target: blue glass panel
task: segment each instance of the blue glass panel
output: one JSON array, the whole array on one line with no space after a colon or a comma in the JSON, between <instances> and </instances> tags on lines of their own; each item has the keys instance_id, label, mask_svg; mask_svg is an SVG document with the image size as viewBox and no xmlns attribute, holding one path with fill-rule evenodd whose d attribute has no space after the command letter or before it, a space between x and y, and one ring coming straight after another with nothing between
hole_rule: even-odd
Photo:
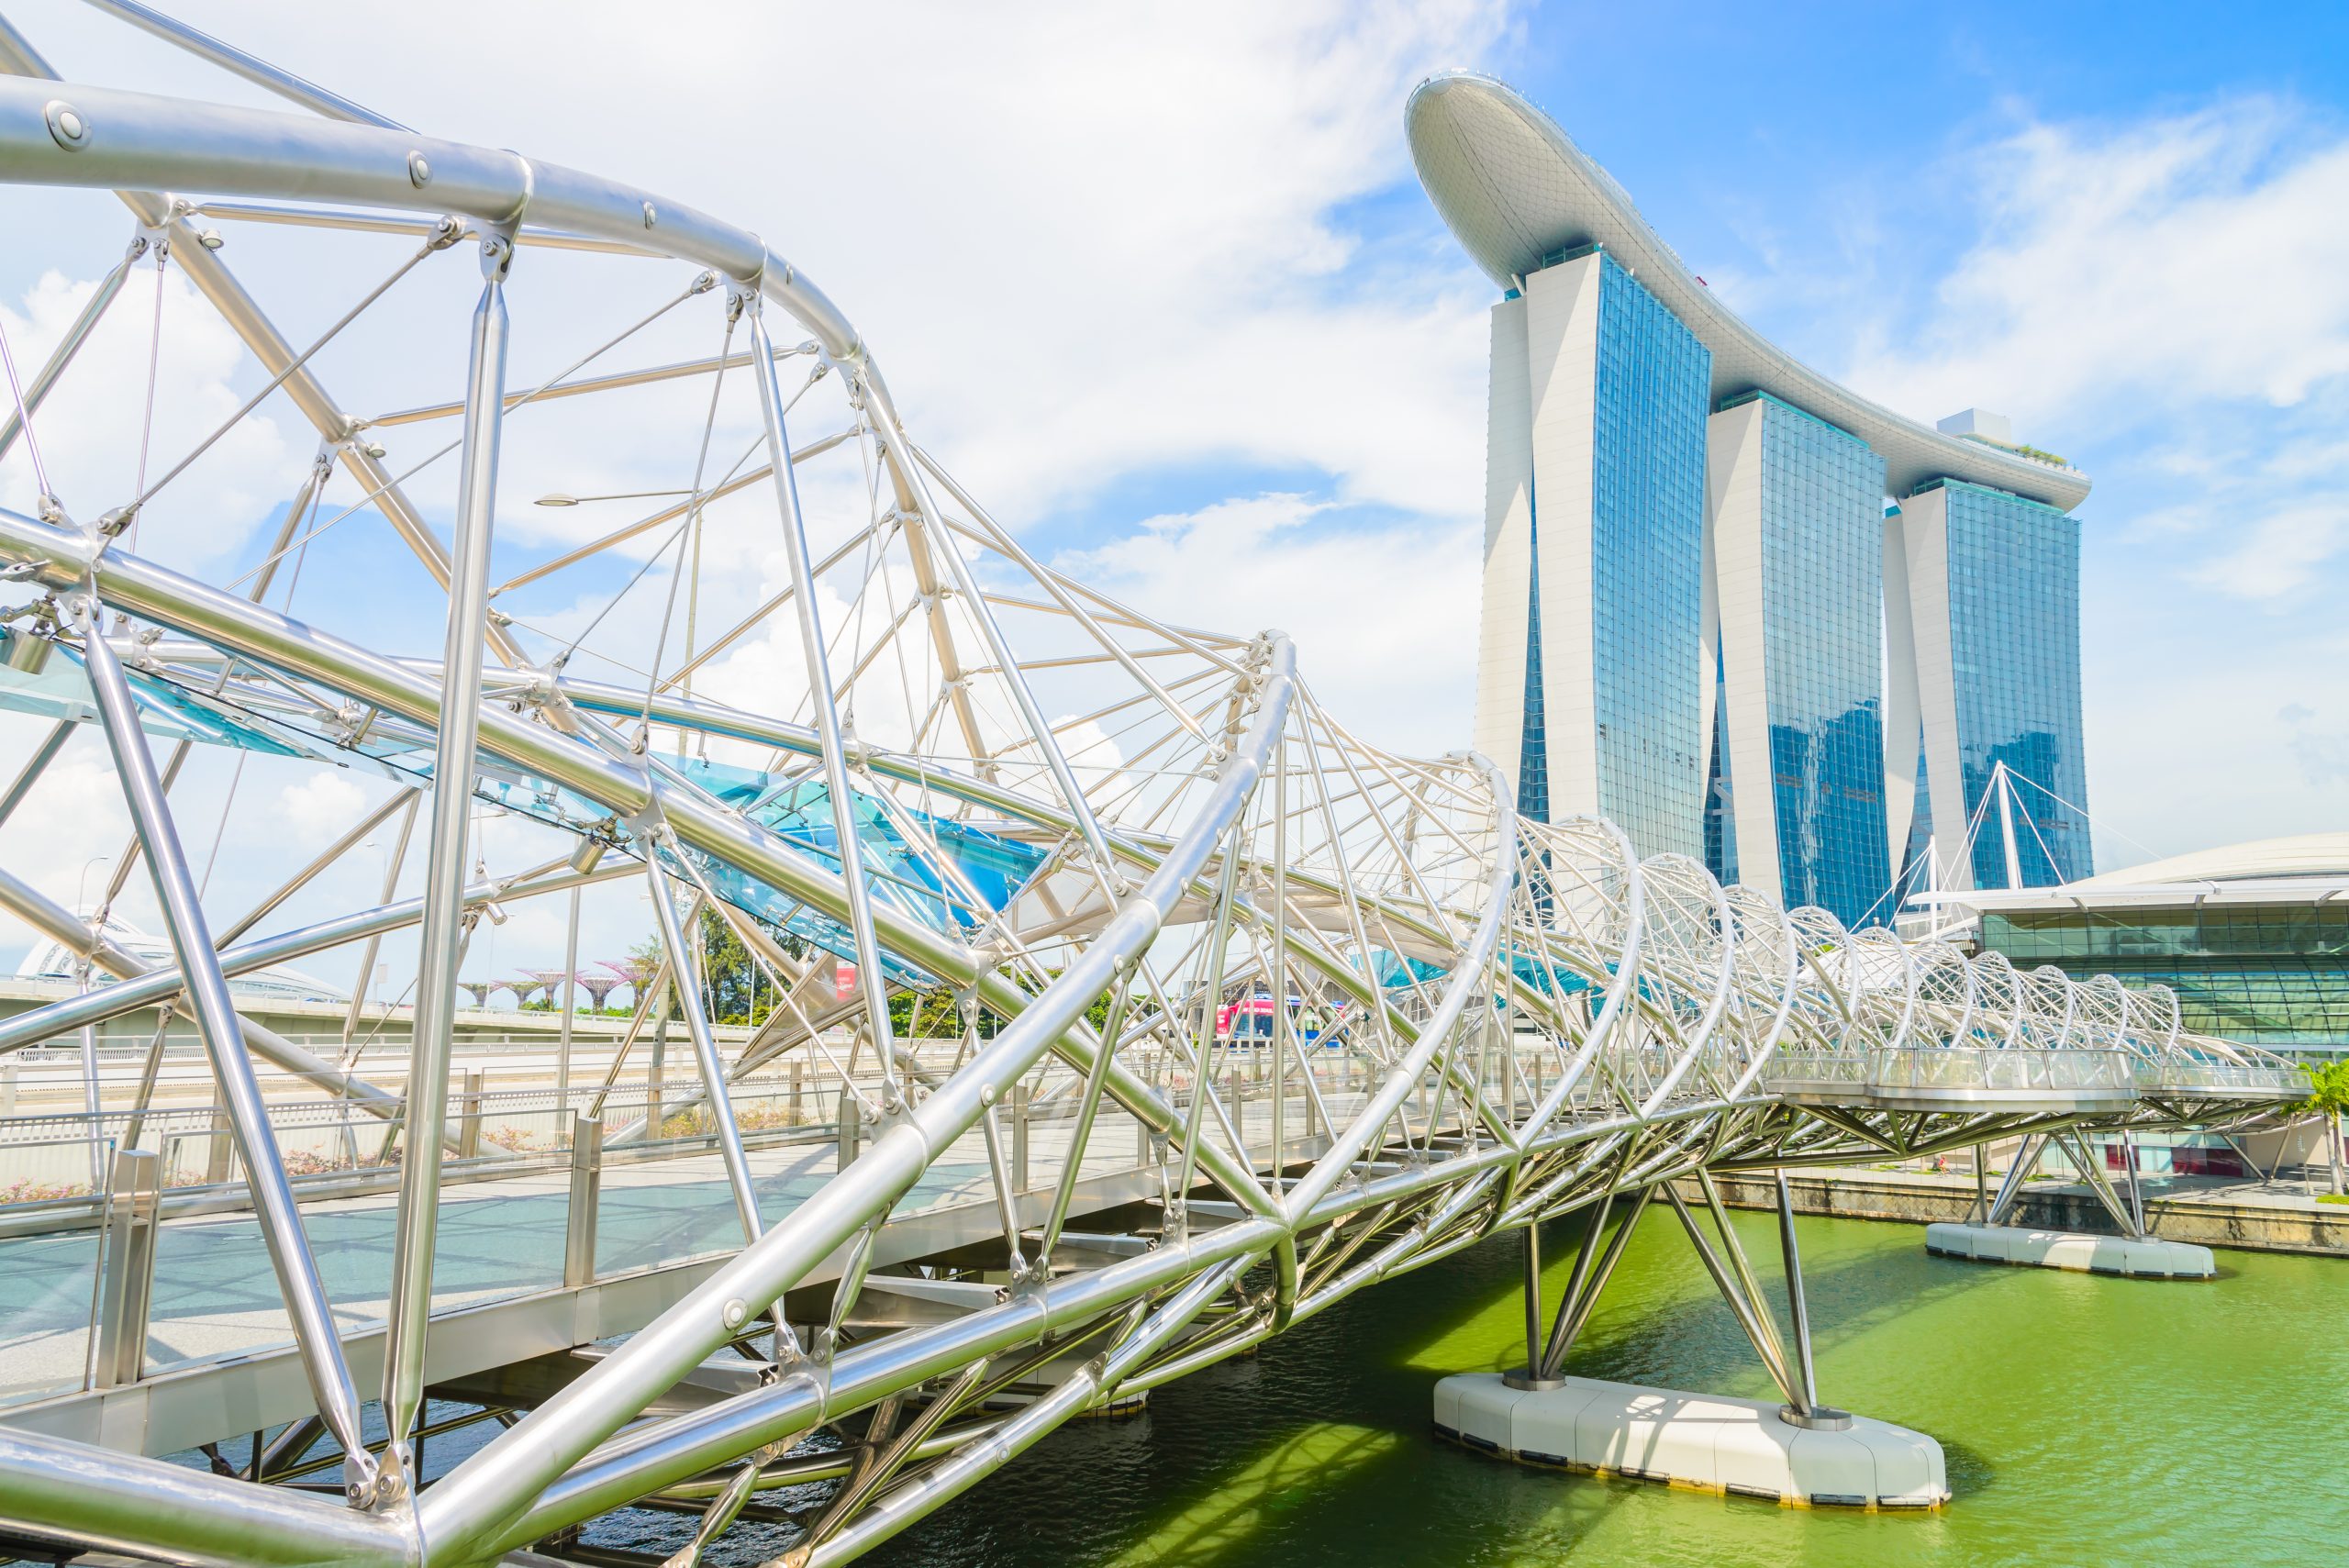
<instances>
[{"instance_id":1,"label":"blue glass panel","mask_svg":"<svg viewBox=\"0 0 2349 1568\"><path fill-rule=\"evenodd\" d=\"M1703 756L1698 661L1706 423L1709 406L1710 351L1619 263L1606 256L1602 263L1595 380L1592 484L1593 689L1599 809L1625 830L1641 853L1702 854Z\"/></svg>"},{"instance_id":2,"label":"blue glass panel","mask_svg":"<svg viewBox=\"0 0 2349 1568\"><path fill-rule=\"evenodd\" d=\"M870 795L852 793L854 833L874 902L961 941L977 931L990 915L1006 906L1046 858L1041 851L952 819L905 811L937 845L937 853L958 873L951 884L924 847L917 848ZM780 780L754 771L690 759L668 765L701 789L779 835L809 860L836 873L841 862L840 825L827 786L805 778ZM855 958L853 938L845 927L759 881L696 851L687 851L696 870L719 897L840 957ZM936 979L893 957L886 961L892 978L918 986Z\"/></svg>"},{"instance_id":3,"label":"blue glass panel","mask_svg":"<svg viewBox=\"0 0 2349 1568\"><path fill-rule=\"evenodd\" d=\"M192 741L281 755L296 754L298 750L231 706L126 666L125 675L139 711L141 729L156 739ZM0 665L0 708L50 718L96 723L97 703L77 651L61 643L44 669L34 674Z\"/></svg>"},{"instance_id":4,"label":"blue glass panel","mask_svg":"<svg viewBox=\"0 0 2349 1568\"><path fill-rule=\"evenodd\" d=\"M1709 757L1704 810L1705 863L1714 876L1726 885L1740 880L1733 799L1733 772L1728 753L1727 704L1724 659L1717 648L1713 678L1715 698L1713 732L1708 739Z\"/></svg>"},{"instance_id":5,"label":"blue glass panel","mask_svg":"<svg viewBox=\"0 0 2349 1568\"><path fill-rule=\"evenodd\" d=\"M1529 478L1529 545L1530 558L1526 673L1524 680L1517 808L1520 815L1535 821L1550 821L1546 733L1543 695L1539 555L1538 500Z\"/></svg>"},{"instance_id":6,"label":"blue glass panel","mask_svg":"<svg viewBox=\"0 0 2349 1568\"><path fill-rule=\"evenodd\" d=\"M1982 940L2022 968L2050 962L2080 980L2109 972L2131 984L2165 984L2176 991L2185 1029L2309 1056L2332 1055L2349 1042L2349 909L2339 906L2265 904L2233 906L2203 904L2165 907L2093 907L2084 910L1985 912Z\"/></svg>"},{"instance_id":7,"label":"blue glass panel","mask_svg":"<svg viewBox=\"0 0 2349 1568\"><path fill-rule=\"evenodd\" d=\"M1888 918L1889 855L1884 802L1881 649L1884 461L1860 439L1789 406L1765 395L1760 446L1760 525L1765 679L1774 815L1782 895L1788 907L1817 904L1848 925Z\"/></svg>"},{"instance_id":8,"label":"blue glass panel","mask_svg":"<svg viewBox=\"0 0 2349 1568\"><path fill-rule=\"evenodd\" d=\"M1976 885L2006 886L2006 844L1996 801L1984 801L1995 769L2001 762L2021 780L2014 795L2016 845L2023 885L2045 885L2087 876L2092 872L2082 733L2078 613L2079 539L2077 520L2047 506L1992 489L1950 481L1940 485L1946 493L1949 611L1965 820L1980 823L1972 846Z\"/></svg>"}]
</instances>

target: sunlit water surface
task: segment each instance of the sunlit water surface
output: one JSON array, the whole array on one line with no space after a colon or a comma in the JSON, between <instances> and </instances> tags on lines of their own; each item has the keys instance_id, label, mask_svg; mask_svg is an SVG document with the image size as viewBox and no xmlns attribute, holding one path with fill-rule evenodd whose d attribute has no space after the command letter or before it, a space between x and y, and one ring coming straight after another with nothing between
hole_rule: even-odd
<instances>
[{"instance_id":1,"label":"sunlit water surface","mask_svg":"<svg viewBox=\"0 0 2349 1568\"><path fill-rule=\"evenodd\" d=\"M1447 1372L1508 1365L1522 1356L1517 1240L1508 1237L1362 1294L1262 1351L1155 1392L1145 1416L1074 1424L865 1560L878 1568L1047 1568L1183 1564L1204 1568L1501 1564L2318 1564L2349 1552L2349 1262L2223 1251L2216 1282L2138 1282L1928 1258L1917 1226L1807 1218L1799 1223L1823 1399L1932 1433L1945 1449L1955 1500L1931 1516L1812 1510L1518 1467L1439 1441L1430 1429L1431 1385ZM1752 1396L1768 1394L1765 1377L1667 1212L1650 1213L1577 1351L1572 1370L1591 1375ZM592 1540L668 1551L683 1541L680 1521L638 1514L605 1522ZM709 1561L754 1563L788 1544L786 1530L740 1527ZM1774 1222L1741 1215L1740 1232L1765 1277L1776 1277ZM1569 1264L1570 1225L1548 1236L1553 1300Z\"/></svg>"}]
</instances>

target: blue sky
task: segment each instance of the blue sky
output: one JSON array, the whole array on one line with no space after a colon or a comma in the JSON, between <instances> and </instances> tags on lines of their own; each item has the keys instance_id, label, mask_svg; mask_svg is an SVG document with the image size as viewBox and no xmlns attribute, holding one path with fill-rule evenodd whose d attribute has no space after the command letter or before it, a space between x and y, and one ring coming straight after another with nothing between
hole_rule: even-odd
<instances>
[{"instance_id":1,"label":"blue sky","mask_svg":"<svg viewBox=\"0 0 2349 1568\"><path fill-rule=\"evenodd\" d=\"M1535 97L1624 183L1662 233L1766 333L1818 366L1925 419L1976 403L2013 413L2022 437L2065 453L2098 480L2082 517L2090 785L2102 866L2232 840L2338 826L2349 773L2337 615L2343 524L2341 288L2315 251L2341 232L2311 209L2340 197L2349 15L2338 6L1798 6L1539 9L1494 50L1489 65ZM2031 288L2116 300L2103 311L2032 315L2012 296ZM2141 339L2178 337L2174 352L2143 351ZM2044 333L2036 349L2013 340L2022 321Z\"/></svg>"},{"instance_id":2,"label":"blue sky","mask_svg":"<svg viewBox=\"0 0 2349 1568\"><path fill-rule=\"evenodd\" d=\"M1469 265L1419 192L1401 132L1403 99L1427 72L1465 65L1504 77L1553 114L1724 300L1814 366L1920 419L1986 406L2096 477L2083 517L2089 784L2101 865L2340 824L2349 798L2349 637L2334 610L2349 583L2349 11L2265 6L2252 21L2212 6L1530 6L1499 1L873 7L672 0L656 29L624 0L407 0L363 21L364 50L297 0L183 0L186 18L420 128L613 174L757 229L838 300L886 367L909 425L1033 551L1171 619L1241 631L1289 629L1318 695L1370 740L1428 754L1467 743L1476 630L1488 283ZM204 507L155 508L150 550L217 577L250 562L313 450L299 417L277 396L204 461ZM41 240L0 248L0 311L28 356L123 247L122 210L98 195L0 191L0 230ZM681 482L617 428L571 450L513 448L497 525L500 569L540 560L611 525L608 514L530 507L537 493L657 489ZM72 0L13 0L8 12L70 79L275 107L277 104ZM379 646L431 652L440 613L357 524L307 564L304 608ZM446 334L377 340L328 368L355 403L383 410L452 395L473 284L429 267L406 284L453 325ZM141 302L46 420L52 460L102 508L122 473L120 384L145 372ZM285 231L241 227L225 254L298 339L323 328L404 246L326 268ZM553 370L629 302L589 293L538 255L513 292L518 379ZM262 379L195 298L167 298L163 359L173 408L233 408ZM580 571L513 606L562 623L635 571L641 555ZM121 840L119 814L98 808L39 849L61 878ZM713 622L765 592L771 559L719 559ZM708 684L772 682L787 649L748 642ZM28 506L21 459L0 464L0 505ZM679 358L711 346L683 335L647 350Z\"/></svg>"},{"instance_id":3,"label":"blue sky","mask_svg":"<svg viewBox=\"0 0 2349 1568\"><path fill-rule=\"evenodd\" d=\"M1976 404L2011 413L2021 437L2065 454L2098 480L2083 517L2085 657L2092 806L2102 867L2226 841L2336 827L2349 787L2349 709L2340 679L2339 552L2349 541L2349 473L2340 443L2344 285L2327 274L2339 252L2349 14L2337 7L2263 7L2257 26L2206 6L1544 7L1507 12L1468 60L1532 96L1622 182L1663 236L1750 320L1813 364L1923 420ZM1452 290L1464 315L1486 302L1408 172L1390 158L1315 216L1348 241L1346 263L1313 282L1320 299L1402 305L1400 292ZM1319 504L1314 531L1393 528L1355 468L1208 462L1125 473L1040 520L1052 540L1114 533L1134 509L1189 515L1219 491L1294 490ZM1456 703L1422 681L1414 691L1429 709ZM1422 724L1397 724L1412 740L1437 743Z\"/></svg>"}]
</instances>

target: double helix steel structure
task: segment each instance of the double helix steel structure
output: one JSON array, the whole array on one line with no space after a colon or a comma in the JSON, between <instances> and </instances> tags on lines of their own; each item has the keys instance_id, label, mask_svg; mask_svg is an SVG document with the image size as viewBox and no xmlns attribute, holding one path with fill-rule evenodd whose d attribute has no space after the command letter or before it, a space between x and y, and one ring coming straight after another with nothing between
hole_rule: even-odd
<instances>
[{"instance_id":1,"label":"double helix steel structure","mask_svg":"<svg viewBox=\"0 0 2349 1568\"><path fill-rule=\"evenodd\" d=\"M127 0L99 6L293 104L264 111L59 82L31 41L0 21L0 181L128 207L127 251L47 260L97 284L47 341L12 344L0 454L28 505L0 512L7 643L0 700L37 739L0 806L19 847L0 906L74 956L90 984L0 1023L0 1050L68 1051L110 1020L154 1031L124 1105L90 1104L91 1181L0 1218L0 1256L51 1232L98 1237L90 1308L57 1377L0 1412L0 1530L14 1546L185 1563L446 1564L566 1560L621 1509L675 1515L680 1565L737 1529L769 1529L789 1564L847 1562L975 1485L1061 1424L1260 1344L1386 1277L1570 1210L1627 1213L1722 1171L1903 1157L2006 1138L2226 1122L2274 1106L2291 1081L2275 1058L2181 1031L2176 999L1785 909L1678 855L1643 858L1605 820L1528 821L1486 759L1390 756L1321 708L1281 632L1237 637L1158 619L1038 561L910 434L870 348L831 298L750 230L597 174L422 135ZM461 962L487 919L630 879L648 897L662 951L600 1082L558 1082L512 1139L453 1070ZM150 288L157 315L196 311L242 345L242 405L208 408L179 450L152 437L156 378L114 390L139 455L78 493L41 455L84 347ZM22 805L71 747L95 748L136 828L106 899L148 880L169 951L141 955L27 870ZM377 782L325 852L246 851L265 897L228 912L198 884L213 818L172 793L184 762L230 753L247 781L340 768ZM384 943L413 943L417 975L392 1047L335 1051L262 1022L247 978L324 953L372 973ZM314 430L317 454L258 555L206 477L206 454L259 417ZM515 537L500 470L626 475L656 504L571 550ZM172 1249L237 1237L267 1262L233 1345L170 1349ZM158 1071L174 1039L200 1047L219 1153L202 1179L157 1166ZM614 1194L712 1193L677 1246L617 1256ZM516 1259L550 1215L548 1268L453 1287L451 1233L483 1224ZM397 832L379 900L301 919L356 845ZM708 953L718 936L740 944L755 994L743 1023L719 1015ZM1547 1347L1561 1362L1613 1249L1586 1247ZM250 277L301 290L304 333L289 337ZM675 1028L690 1075L627 1077ZM444 635L437 660L378 651L405 624ZM249 782L223 811L274 809ZM291 1155L313 1125L336 1159Z\"/></svg>"}]
</instances>

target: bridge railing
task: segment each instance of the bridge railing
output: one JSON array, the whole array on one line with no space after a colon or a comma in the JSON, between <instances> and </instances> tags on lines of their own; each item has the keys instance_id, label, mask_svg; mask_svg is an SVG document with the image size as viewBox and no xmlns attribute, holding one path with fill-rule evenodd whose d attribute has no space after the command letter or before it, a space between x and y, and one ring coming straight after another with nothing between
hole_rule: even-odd
<instances>
[{"instance_id":1,"label":"bridge railing","mask_svg":"<svg viewBox=\"0 0 2349 1568\"><path fill-rule=\"evenodd\" d=\"M1865 1084L1868 1070L1867 1051L1815 1049L1781 1049L1774 1053L1762 1076L1763 1086L1771 1092L1783 1093L1805 1089L1858 1089Z\"/></svg>"},{"instance_id":2,"label":"bridge railing","mask_svg":"<svg viewBox=\"0 0 2349 1568\"><path fill-rule=\"evenodd\" d=\"M1873 1052L1870 1084L1878 1088L1978 1090L1997 1092L2128 1091L2135 1087L2129 1055L2117 1050L2014 1048L1908 1048Z\"/></svg>"},{"instance_id":3,"label":"bridge railing","mask_svg":"<svg viewBox=\"0 0 2349 1568\"><path fill-rule=\"evenodd\" d=\"M2177 1058L2168 1058L2157 1061L2139 1061L2136 1065L2137 1082L2143 1092L2237 1093L2256 1095L2289 1095L2304 1086L2304 1077L2288 1066L2199 1062Z\"/></svg>"},{"instance_id":4,"label":"bridge railing","mask_svg":"<svg viewBox=\"0 0 2349 1568\"><path fill-rule=\"evenodd\" d=\"M2117 1050L2024 1048L1881 1047L1862 1051L1790 1051L1778 1052L1764 1074L1765 1086L1777 1093L1846 1091L1935 1090L1986 1092L2127 1092L2138 1087L2130 1054Z\"/></svg>"}]
</instances>

